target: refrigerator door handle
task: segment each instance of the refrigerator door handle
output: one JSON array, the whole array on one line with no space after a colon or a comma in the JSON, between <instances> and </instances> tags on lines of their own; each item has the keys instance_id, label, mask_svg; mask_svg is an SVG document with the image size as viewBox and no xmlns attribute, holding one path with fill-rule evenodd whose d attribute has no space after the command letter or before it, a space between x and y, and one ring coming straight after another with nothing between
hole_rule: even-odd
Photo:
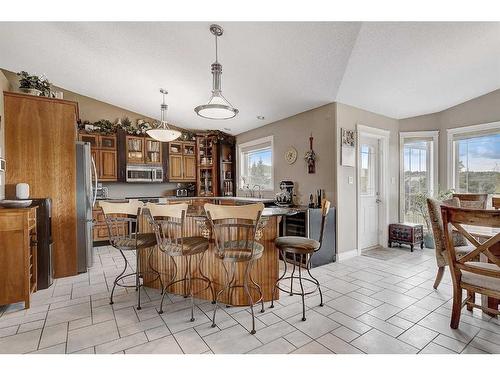
<instances>
[{"instance_id":1,"label":"refrigerator door handle","mask_svg":"<svg viewBox=\"0 0 500 375\"><path fill-rule=\"evenodd\" d=\"M98 178L97 174L95 161L93 157L91 157L92 166L94 177L95 184L93 193L92 204L92 208L95 205L97 197L97 190Z\"/></svg>"}]
</instances>

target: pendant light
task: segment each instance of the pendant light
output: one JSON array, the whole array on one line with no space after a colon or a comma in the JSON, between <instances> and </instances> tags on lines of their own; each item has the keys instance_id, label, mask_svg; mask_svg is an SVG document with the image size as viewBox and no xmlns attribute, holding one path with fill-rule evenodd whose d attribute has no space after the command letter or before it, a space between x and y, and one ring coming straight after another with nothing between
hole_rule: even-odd
<instances>
[{"instance_id":1,"label":"pendant light","mask_svg":"<svg viewBox=\"0 0 500 375\"><path fill-rule=\"evenodd\" d=\"M166 111L168 107L165 102L165 97L169 92L163 89L159 89L163 96L163 102L161 105L161 121L158 127L153 129L147 130L147 134L152 138L161 142L169 142L175 140L181 136L181 132L177 130L170 129L166 120Z\"/></svg>"},{"instance_id":2,"label":"pendant light","mask_svg":"<svg viewBox=\"0 0 500 375\"><path fill-rule=\"evenodd\" d=\"M210 31L215 37L215 61L211 66L211 70L213 77L213 84L212 93L207 104L197 106L194 110L200 117L218 120L234 118L238 113L238 109L234 108L230 102L222 95L221 84L222 66L218 61L218 44L217 46L218 37L223 34L223 30L221 26L214 24L210 26Z\"/></svg>"}]
</instances>

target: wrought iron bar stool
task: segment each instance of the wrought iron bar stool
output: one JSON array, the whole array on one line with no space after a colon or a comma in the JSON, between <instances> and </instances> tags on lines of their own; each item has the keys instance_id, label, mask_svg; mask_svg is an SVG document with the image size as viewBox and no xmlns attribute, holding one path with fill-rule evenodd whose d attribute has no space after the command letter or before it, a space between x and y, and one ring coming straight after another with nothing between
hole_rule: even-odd
<instances>
[{"instance_id":1,"label":"wrought iron bar stool","mask_svg":"<svg viewBox=\"0 0 500 375\"><path fill-rule=\"evenodd\" d=\"M160 274L154 268L151 263L151 255L156 243L156 239L154 233L139 233L139 225L138 220L143 204L137 200L130 200L126 203L104 202L98 203L103 212L109 235L109 241L112 246L119 250L125 262L124 270L115 278L110 297L110 304L114 304L113 297L116 286L128 288L135 288L138 293L137 311L141 309L140 293L140 289L143 284L140 280L144 276L140 271L140 267L141 251L149 249L148 261L149 267L156 277L153 281L160 279L161 282ZM124 251L136 251L136 260L135 271L125 255ZM128 284L122 283L126 277L135 276L135 284ZM133 272L124 274L129 267Z\"/></svg>"},{"instance_id":2,"label":"wrought iron bar stool","mask_svg":"<svg viewBox=\"0 0 500 375\"><path fill-rule=\"evenodd\" d=\"M272 293L272 301L270 307L274 308L274 296L277 289L289 294L290 296L299 295L302 297L302 321L306 321L305 310L305 296L314 293L319 289L320 299L320 306L323 306L323 298L320 284L318 280L312 276L310 271L311 263L311 259L315 252L321 248L326 223L326 219L330 208L330 202L323 199L321 208L322 212L322 220L319 241L305 237L291 236L280 237L275 240L275 244L280 252L280 254L285 266L284 272L274 285ZM308 292L304 292L304 280L316 285L315 289ZM279 285L282 280L290 280L290 289L285 289ZM285 277L287 270L287 263L293 263L293 268L291 276ZM300 293L293 290L293 281L298 279L300 287ZM310 278L306 278L302 276L302 270L304 266ZM298 277L294 275L297 267L298 269Z\"/></svg>"},{"instance_id":3,"label":"wrought iron bar stool","mask_svg":"<svg viewBox=\"0 0 500 375\"><path fill-rule=\"evenodd\" d=\"M170 257L173 265L174 271L170 281L163 287L159 314L163 314L163 303L168 288L177 283L183 283L183 295L191 297L191 317L190 321L194 321L194 296L210 288L213 302L215 304L215 293L210 279L202 272L202 263L204 255L209 248L209 239L201 236L196 236L186 237L185 232L184 225L188 204L160 204L148 203L146 206L146 214L155 235L156 242L160 250ZM182 257L185 266L184 277L180 279L176 280L178 267L175 258ZM193 276L193 271L191 266L193 256L200 255L197 268L199 277ZM197 291L193 291L193 281L198 280L207 283L206 287Z\"/></svg>"},{"instance_id":4,"label":"wrought iron bar stool","mask_svg":"<svg viewBox=\"0 0 500 375\"><path fill-rule=\"evenodd\" d=\"M261 216L264 207L263 203L239 206L216 205L207 203L204 207L211 226L215 245L216 256L221 260L226 276L225 286L216 294L216 305L213 314L212 327L216 326L215 320L220 296L226 291L228 292L228 305L234 306L232 296L235 288L243 288L248 298L252 316L252 327L251 334L255 334L255 324L254 305L261 303L261 312L264 312L264 306L262 288L252 279L251 272L255 261L262 257L264 246L257 242L263 223ZM243 279L243 285L236 284L236 269L238 264L245 264ZM249 289L255 289L259 294L260 298L254 301ZM231 267L231 277L227 268Z\"/></svg>"}]
</instances>

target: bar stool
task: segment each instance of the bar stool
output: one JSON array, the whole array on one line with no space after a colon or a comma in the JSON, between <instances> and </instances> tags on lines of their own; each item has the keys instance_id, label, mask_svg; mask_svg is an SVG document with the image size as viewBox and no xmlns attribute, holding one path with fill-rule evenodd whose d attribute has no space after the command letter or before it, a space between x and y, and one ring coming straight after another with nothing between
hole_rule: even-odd
<instances>
[{"instance_id":1,"label":"bar stool","mask_svg":"<svg viewBox=\"0 0 500 375\"><path fill-rule=\"evenodd\" d=\"M128 288L135 288L138 293L138 297L137 310L141 310L140 297L140 289L143 284L139 280L144 276L140 271L140 252L146 249L150 248L148 259L149 266L152 272L156 274L156 278L152 281L159 279L161 283L160 274L153 267L151 263L151 255L156 243L156 239L153 233L139 233L138 219L143 205L139 200L130 200L125 203L106 202L104 201L99 203L104 215L108 231L110 244L120 252L125 262L124 270L115 278L110 297L110 304L113 305L113 297L116 286ZM135 272L125 255L125 251L136 251L136 265ZM126 278L131 276L135 276L135 284L126 284L121 282ZM124 274L129 267L133 272Z\"/></svg>"},{"instance_id":2,"label":"bar stool","mask_svg":"<svg viewBox=\"0 0 500 375\"><path fill-rule=\"evenodd\" d=\"M320 306L323 306L323 300L322 293L319 281L313 277L310 271L311 263L311 259L315 252L319 250L322 244L326 221L330 206L330 202L323 199L321 208L322 212L322 218L319 242L309 238L294 236L288 236L280 237L275 240L275 244L280 252L281 258L283 259L285 267L283 274L276 282L273 288L272 297L272 301L270 307L274 308L274 296L277 289L289 294L290 296L299 295L302 297L302 321L306 321L305 310L305 296L314 293L319 289L320 299ZM309 282L316 286L314 290L308 292L304 292L303 280ZM278 284L283 280L290 280L290 289L284 289ZM292 261L293 267L291 276L285 277L287 270L287 263ZM301 291L299 293L293 291L293 282L298 279ZM311 278L306 278L302 277L302 269L304 265L307 272ZM298 269L298 278L295 274L296 266ZM290 259L287 255L291 255Z\"/></svg>"},{"instance_id":3,"label":"bar stool","mask_svg":"<svg viewBox=\"0 0 500 375\"><path fill-rule=\"evenodd\" d=\"M207 203L204 207L211 226L215 245L215 254L221 261L226 274L226 282L223 288L218 292L215 300L216 304L213 314L212 327L216 326L215 320L219 297L226 291L228 292L228 305L235 306L232 302L233 291L237 288L242 288L248 297L252 318L252 327L251 334L256 334L255 325L254 304L262 303L261 312L264 312L263 294L260 286L252 279L251 272L255 261L262 257L264 246L257 242L259 229L262 224L261 215L264 207L262 203L239 206L216 205ZM236 267L239 264L245 264L242 286L236 284ZM250 289L258 290L260 298L254 301L250 293ZM228 267L232 269L230 278ZM249 281L253 284L249 286Z\"/></svg>"},{"instance_id":4,"label":"bar stool","mask_svg":"<svg viewBox=\"0 0 500 375\"><path fill-rule=\"evenodd\" d=\"M147 217L155 235L156 242L160 250L171 258L174 268L173 274L169 282L162 289L163 294L160 306L159 314L163 314L163 303L168 288L177 283L183 283L183 295L191 297L191 322L195 320L194 315L194 295L202 292L210 288L212 296L212 303L215 303L215 293L210 279L203 273L201 265L205 254L209 247L209 241L206 237L197 236L185 237L185 232L184 225L188 204L160 204L148 203L146 206ZM184 277L180 279L176 280L177 274L177 264L175 260L176 257L182 257L185 266ZM198 264L198 271L199 277L194 277L192 271L192 257L201 254ZM193 290L193 281L200 280L207 283L206 287L195 292Z\"/></svg>"}]
</instances>

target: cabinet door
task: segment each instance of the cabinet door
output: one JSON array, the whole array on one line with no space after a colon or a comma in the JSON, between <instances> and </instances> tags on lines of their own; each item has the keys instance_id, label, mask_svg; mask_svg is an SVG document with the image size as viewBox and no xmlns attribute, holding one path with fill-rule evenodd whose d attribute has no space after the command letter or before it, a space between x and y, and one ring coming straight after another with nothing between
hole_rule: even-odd
<instances>
[{"instance_id":1,"label":"cabinet door","mask_svg":"<svg viewBox=\"0 0 500 375\"><path fill-rule=\"evenodd\" d=\"M99 177L101 180L112 181L117 181L117 164L116 151L100 150L99 153L100 160Z\"/></svg>"},{"instance_id":2,"label":"cabinet door","mask_svg":"<svg viewBox=\"0 0 500 375\"><path fill-rule=\"evenodd\" d=\"M170 181L174 181L183 180L183 160L182 155L170 155L169 158L169 179Z\"/></svg>"},{"instance_id":3,"label":"cabinet door","mask_svg":"<svg viewBox=\"0 0 500 375\"><path fill-rule=\"evenodd\" d=\"M116 136L112 135L108 136L101 136L103 135L99 136L99 147L102 149L112 150L116 151L117 147L116 142Z\"/></svg>"},{"instance_id":4,"label":"cabinet door","mask_svg":"<svg viewBox=\"0 0 500 375\"><path fill-rule=\"evenodd\" d=\"M97 148L99 143L99 136L94 134L80 133L79 132L78 137L79 141L86 142L90 143L92 149Z\"/></svg>"},{"instance_id":5,"label":"cabinet door","mask_svg":"<svg viewBox=\"0 0 500 375\"><path fill-rule=\"evenodd\" d=\"M145 141L145 162L148 164L153 164L160 165L162 162L162 151L161 142L154 140L150 138L146 138Z\"/></svg>"},{"instance_id":6,"label":"cabinet door","mask_svg":"<svg viewBox=\"0 0 500 375\"><path fill-rule=\"evenodd\" d=\"M127 163L140 163L140 164L144 163L144 139L139 137L127 136L126 139L126 145L127 151L126 155Z\"/></svg>"},{"instance_id":7,"label":"cabinet door","mask_svg":"<svg viewBox=\"0 0 500 375\"><path fill-rule=\"evenodd\" d=\"M190 180L195 181L196 179L196 160L194 154L193 156L189 156L185 155L183 158L183 164L184 180Z\"/></svg>"}]
</instances>

